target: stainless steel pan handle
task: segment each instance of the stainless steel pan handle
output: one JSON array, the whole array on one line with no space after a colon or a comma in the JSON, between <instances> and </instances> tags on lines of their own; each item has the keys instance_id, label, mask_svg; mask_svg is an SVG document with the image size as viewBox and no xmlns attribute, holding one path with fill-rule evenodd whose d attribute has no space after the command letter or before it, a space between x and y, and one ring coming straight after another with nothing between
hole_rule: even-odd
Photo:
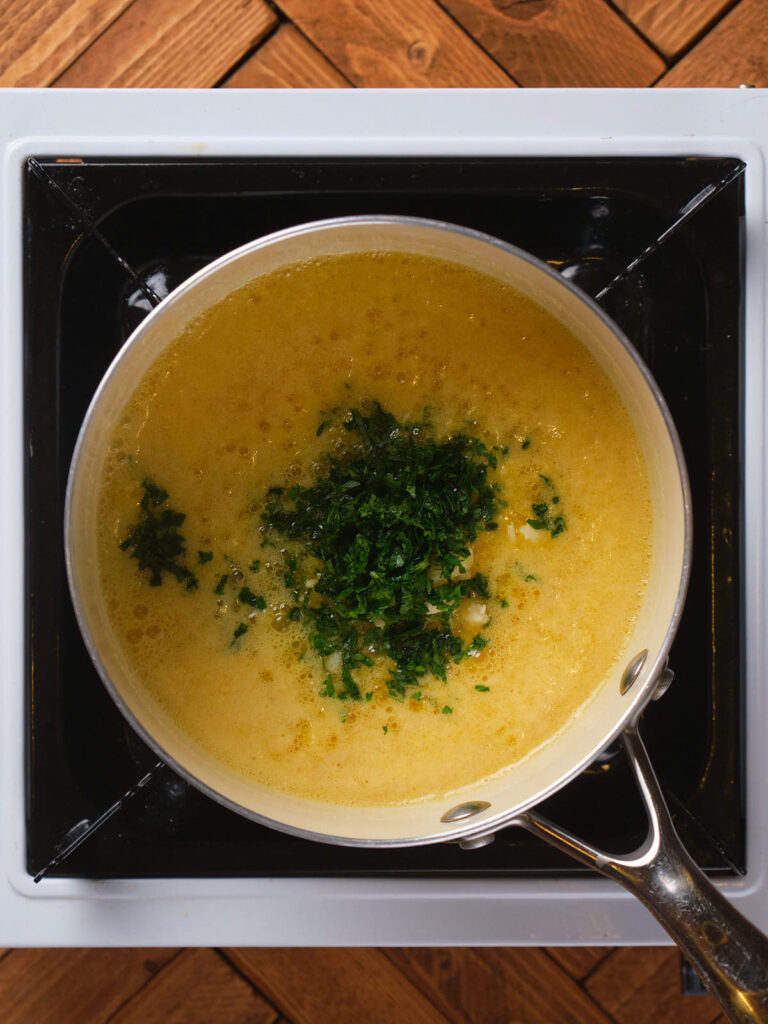
<instances>
[{"instance_id":1,"label":"stainless steel pan handle","mask_svg":"<svg viewBox=\"0 0 768 1024\"><path fill-rule=\"evenodd\" d=\"M731 1020L737 1024L768 1024L768 938L741 915L701 871L688 854L677 835L646 750L639 736L636 723L624 729L623 741L648 814L649 830L643 845L627 856L613 856L589 845L533 810L515 818L515 823L622 885L645 904L676 942Z\"/></svg>"}]
</instances>

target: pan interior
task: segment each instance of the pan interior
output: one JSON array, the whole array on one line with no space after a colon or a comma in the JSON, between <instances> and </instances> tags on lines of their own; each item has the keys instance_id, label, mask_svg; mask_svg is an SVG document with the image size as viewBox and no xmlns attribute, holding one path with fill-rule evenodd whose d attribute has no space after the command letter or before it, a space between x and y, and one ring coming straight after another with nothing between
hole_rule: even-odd
<instances>
[{"instance_id":1,"label":"pan interior","mask_svg":"<svg viewBox=\"0 0 768 1024\"><path fill-rule=\"evenodd\" d=\"M349 843L404 844L446 838L483 830L531 805L572 777L600 751L651 693L655 675L669 645L686 574L687 508L683 470L673 432L653 385L634 354L603 314L539 263L509 247L462 230L420 222L375 219L343 221L298 228L244 247L189 281L145 321L118 356L89 410L73 463L68 500L67 531L68 565L77 612L89 649L112 696L148 742L209 794L244 813L293 832ZM547 744L506 773L442 800L394 807L338 807L297 799L261 787L231 772L203 752L159 712L138 683L114 635L100 596L94 535L89 528L96 507L104 457L104 436L132 389L169 340L208 307L247 282L278 267L319 255L373 250L400 251L450 260L499 278L552 311L580 339L608 375L633 421L648 469L653 505L654 536L647 592L635 626L611 674L586 709ZM441 823L441 816L451 806L468 800L488 802L488 808L467 822ZM623 696L618 685L624 665L642 649L650 652L633 687Z\"/></svg>"}]
</instances>

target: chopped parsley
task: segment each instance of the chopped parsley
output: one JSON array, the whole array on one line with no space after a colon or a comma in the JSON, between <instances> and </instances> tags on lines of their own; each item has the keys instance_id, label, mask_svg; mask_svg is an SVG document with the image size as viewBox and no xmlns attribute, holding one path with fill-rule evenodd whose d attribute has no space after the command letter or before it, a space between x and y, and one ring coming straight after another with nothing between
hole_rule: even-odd
<instances>
[{"instance_id":1,"label":"chopped parsley","mask_svg":"<svg viewBox=\"0 0 768 1024\"><path fill-rule=\"evenodd\" d=\"M451 617L466 596L490 597L489 581L480 573L458 581L452 574L463 573L471 544L481 531L497 529L494 517L503 504L497 485L488 478L503 455L500 447L488 447L480 439L461 433L442 439L434 438L428 422L402 423L375 402L351 409L342 423L350 438L340 451L328 455L312 486L270 487L261 518L265 529L296 545L285 558L284 582L293 593L299 619L316 654L323 660L340 654L340 680L326 675L320 694L344 699L363 699L357 679L361 670L374 664L371 654L384 654L393 662L387 684L390 695L401 699L427 672L445 681L447 666L479 651L488 641L477 635L468 646L452 629ZM320 563L314 587L297 589L299 564L304 556Z\"/></svg>"},{"instance_id":2,"label":"chopped parsley","mask_svg":"<svg viewBox=\"0 0 768 1024\"><path fill-rule=\"evenodd\" d=\"M228 574L222 574L219 579L215 588L214 589L214 593L219 596L223 595L226 584L228 580Z\"/></svg>"},{"instance_id":3,"label":"chopped parsley","mask_svg":"<svg viewBox=\"0 0 768 1024\"><path fill-rule=\"evenodd\" d=\"M160 586L163 581L163 573L172 575L189 590L198 588L197 576L182 562L186 552L185 539L178 530L187 516L167 505L168 492L146 477L142 482L144 494L141 500L139 518L127 537L119 544L122 551L130 551L131 557L137 558L139 570L149 572L149 586Z\"/></svg>"},{"instance_id":4,"label":"chopped parsley","mask_svg":"<svg viewBox=\"0 0 768 1024\"><path fill-rule=\"evenodd\" d=\"M233 644L245 634L248 630L248 624L244 622L240 622L233 632L233 636L232 643Z\"/></svg>"},{"instance_id":5,"label":"chopped parsley","mask_svg":"<svg viewBox=\"0 0 768 1024\"><path fill-rule=\"evenodd\" d=\"M526 519L527 525L536 530L544 530L549 532L551 537L555 538L562 534L566 528L565 516L556 507L560 502L560 496L555 493L555 486L550 477L539 473L539 479L543 482L545 493L531 504L532 518Z\"/></svg>"},{"instance_id":6,"label":"chopped parsley","mask_svg":"<svg viewBox=\"0 0 768 1024\"><path fill-rule=\"evenodd\" d=\"M321 696L335 697L335 688L333 682L333 678L331 674L328 674L323 681L319 692Z\"/></svg>"},{"instance_id":7,"label":"chopped parsley","mask_svg":"<svg viewBox=\"0 0 768 1024\"><path fill-rule=\"evenodd\" d=\"M263 596L254 594L248 587L242 587L237 596L240 602L254 608L261 610L265 610L267 606L266 600Z\"/></svg>"},{"instance_id":8,"label":"chopped parsley","mask_svg":"<svg viewBox=\"0 0 768 1024\"><path fill-rule=\"evenodd\" d=\"M205 564L213 559L213 551L206 551L198 550L198 558L199 564Z\"/></svg>"}]
</instances>

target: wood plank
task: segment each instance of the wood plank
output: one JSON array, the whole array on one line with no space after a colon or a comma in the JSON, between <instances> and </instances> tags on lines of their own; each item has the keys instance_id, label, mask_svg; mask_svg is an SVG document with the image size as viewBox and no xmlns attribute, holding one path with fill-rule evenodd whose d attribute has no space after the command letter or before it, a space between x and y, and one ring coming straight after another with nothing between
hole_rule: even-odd
<instances>
[{"instance_id":1,"label":"wood plank","mask_svg":"<svg viewBox=\"0 0 768 1024\"><path fill-rule=\"evenodd\" d=\"M588 992L618 1024L711 1024L718 1015L719 1005L711 996L683 996L681 988L681 960L679 951L671 948L629 947L615 950L586 981L585 986Z\"/></svg>"},{"instance_id":2,"label":"wood plank","mask_svg":"<svg viewBox=\"0 0 768 1024\"><path fill-rule=\"evenodd\" d=\"M763 0L742 0L739 4L701 41L664 76L659 80L658 85L668 87L731 87L751 83L757 87L768 87L768 4Z\"/></svg>"},{"instance_id":3,"label":"wood plank","mask_svg":"<svg viewBox=\"0 0 768 1024\"><path fill-rule=\"evenodd\" d=\"M650 40L666 57L671 58L688 46L700 34L706 32L723 13L733 4L734 0L613 0L615 6L619 8L646 38Z\"/></svg>"},{"instance_id":4,"label":"wood plank","mask_svg":"<svg viewBox=\"0 0 768 1024\"><path fill-rule=\"evenodd\" d=\"M32 4L27 0L1 0L0 11L0 86L46 87L116 19L132 0L40 0Z\"/></svg>"},{"instance_id":5,"label":"wood plank","mask_svg":"<svg viewBox=\"0 0 768 1024\"><path fill-rule=\"evenodd\" d=\"M391 1024L402 1021L408 1024L446 1024L446 1017L406 979L381 950L361 948L333 949L228 949L223 952L293 1024Z\"/></svg>"},{"instance_id":6,"label":"wood plank","mask_svg":"<svg viewBox=\"0 0 768 1024\"><path fill-rule=\"evenodd\" d=\"M214 5L207 0L136 0L121 16L54 84L63 87L206 87L214 84L261 38L277 24L277 16L264 0L218 0Z\"/></svg>"},{"instance_id":7,"label":"wood plank","mask_svg":"<svg viewBox=\"0 0 768 1024\"><path fill-rule=\"evenodd\" d=\"M397 965L454 1024L506 1024L512 1020L528 1024L614 1024L611 1020L582 988L541 949L389 949L386 953Z\"/></svg>"},{"instance_id":8,"label":"wood plank","mask_svg":"<svg viewBox=\"0 0 768 1024\"><path fill-rule=\"evenodd\" d=\"M277 1024L278 1013L223 958L210 949L190 949L185 951L164 969L110 1019L110 1024L146 1024L153 1021L161 1021L167 1024Z\"/></svg>"},{"instance_id":9,"label":"wood plank","mask_svg":"<svg viewBox=\"0 0 768 1024\"><path fill-rule=\"evenodd\" d=\"M611 947L550 947L545 950L554 960L576 980L581 981L597 967L611 952Z\"/></svg>"},{"instance_id":10,"label":"wood plank","mask_svg":"<svg viewBox=\"0 0 768 1024\"><path fill-rule=\"evenodd\" d=\"M223 87L240 88L330 88L347 87L351 85L338 70L291 24L284 24L261 45L254 54L223 83Z\"/></svg>"},{"instance_id":11,"label":"wood plank","mask_svg":"<svg viewBox=\"0 0 768 1024\"><path fill-rule=\"evenodd\" d=\"M512 3L495 0L443 0L444 5L467 30L523 86L622 87L645 86L653 82L665 69L664 63L648 44L613 10L602 0L520 0Z\"/></svg>"},{"instance_id":12,"label":"wood plank","mask_svg":"<svg viewBox=\"0 0 768 1024\"><path fill-rule=\"evenodd\" d=\"M287 0L278 0L281 9L350 82L357 86L380 87L508 87L516 84L445 12L434 0Z\"/></svg>"},{"instance_id":13,"label":"wood plank","mask_svg":"<svg viewBox=\"0 0 768 1024\"><path fill-rule=\"evenodd\" d=\"M177 955L178 950L168 949L15 949L0 961L0 1002L3 1024L100 1024L107 1021L120 1006L140 989Z\"/></svg>"}]
</instances>

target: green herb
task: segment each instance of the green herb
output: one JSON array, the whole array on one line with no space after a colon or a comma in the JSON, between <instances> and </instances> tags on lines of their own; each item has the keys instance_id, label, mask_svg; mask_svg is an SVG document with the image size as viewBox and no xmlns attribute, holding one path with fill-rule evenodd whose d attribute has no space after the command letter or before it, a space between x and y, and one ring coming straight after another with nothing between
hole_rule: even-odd
<instances>
[{"instance_id":1,"label":"green herb","mask_svg":"<svg viewBox=\"0 0 768 1024\"><path fill-rule=\"evenodd\" d=\"M213 559L213 551L202 551L198 550L198 558L199 564L205 564Z\"/></svg>"},{"instance_id":2,"label":"green herb","mask_svg":"<svg viewBox=\"0 0 768 1024\"><path fill-rule=\"evenodd\" d=\"M502 597L500 600L501 608L505 608L509 607L509 603L507 599Z\"/></svg>"},{"instance_id":3,"label":"green herb","mask_svg":"<svg viewBox=\"0 0 768 1024\"><path fill-rule=\"evenodd\" d=\"M144 494L141 500L139 518L126 539L119 544L122 551L130 551L131 556L137 559L140 571L148 571L150 586L162 585L164 572L172 575L189 590L197 588L198 582L193 572L180 560L186 553L185 538L179 533L179 528L186 518L185 514L165 505L169 493L148 478L142 481Z\"/></svg>"},{"instance_id":4,"label":"green herb","mask_svg":"<svg viewBox=\"0 0 768 1024\"><path fill-rule=\"evenodd\" d=\"M298 560L296 556L290 555L285 559L285 566L284 579L286 587L293 589L295 585ZM289 497L294 497L295 487L288 492Z\"/></svg>"},{"instance_id":5,"label":"green herb","mask_svg":"<svg viewBox=\"0 0 768 1024\"><path fill-rule=\"evenodd\" d=\"M265 598L260 595L256 595L247 587L242 587L238 594L238 600L242 603L260 610L265 610L267 606Z\"/></svg>"},{"instance_id":6,"label":"green herb","mask_svg":"<svg viewBox=\"0 0 768 1024\"><path fill-rule=\"evenodd\" d=\"M539 514L539 518L526 520L527 524L536 530L548 530L552 538L555 538L563 533L566 528L565 518L561 515L554 515L547 509L547 513Z\"/></svg>"},{"instance_id":7,"label":"green herb","mask_svg":"<svg viewBox=\"0 0 768 1024\"><path fill-rule=\"evenodd\" d=\"M223 594L225 586L228 580L228 574L221 575L215 588L214 589L214 593L219 596Z\"/></svg>"},{"instance_id":8,"label":"green herb","mask_svg":"<svg viewBox=\"0 0 768 1024\"><path fill-rule=\"evenodd\" d=\"M474 688L475 688L476 691L481 692L489 692L489 687L486 685L480 684L476 684Z\"/></svg>"},{"instance_id":9,"label":"green herb","mask_svg":"<svg viewBox=\"0 0 768 1024\"><path fill-rule=\"evenodd\" d=\"M248 623L242 622L234 629L232 643L233 644L248 631Z\"/></svg>"},{"instance_id":10,"label":"green herb","mask_svg":"<svg viewBox=\"0 0 768 1024\"><path fill-rule=\"evenodd\" d=\"M335 695L335 690L333 682L333 678L331 674L328 674L325 678L321 686L319 693L321 696L334 697Z\"/></svg>"},{"instance_id":11,"label":"green herb","mask_svg":"<svg viewBox=\"0 0 768 1024\"><path fill-rule=\"evenodd\" d=\"M259 572L261 565L261 561L258 559L253 559L249 564L248 568L250 572L255 573Z\"/></svg>"},{"instance_id":12,"label":"green herb","mask_svg":"<svg viewBox=\"0 0 768 1024\"><path fill-rule=\"evenodd\" d=\"M363 408L352 408L342 423L350 440L339 453L325 457L324 470L311 486L273 487L268 491L262 521L267 528L298 547L285 561L284 584L294 592L311 647L322 658L341 652L341 680L334 693L340 699L362 699L355 674L373 661L368 652L387 655L394 663L387 684L391 696L402 698L421 676L428 673L445 680L447 666L473 650L451 631L451 616L466 596L489 597L488 580L479 573L469 579L453 580L454 569L463 572L471 544L482 530L497 529L494 517L503 503L488 473L496 468L501 449L487 446L478 439L461 433L445 439L434 438L427 422L402 423L375 402ZM299 594L295 589L299 555L307 555L321 563L316 585Z\"/></svg>"},{"instance_id":13,"label":"green herb","mask_svg":"<svg viewBox=\"0 0 768 1024\"><path fill-rule=\"evenodd\" d=\"M547 493L538 500L532 503L531 507L534 517L526 520L529 526L536 530L545 530L549 532L551 537L555 538L562 534L566 528L566 522L564 516L552 508L560 504L560 498L558 494L552 493L555 488L551 478L543 474L538 474L540 480L544 483Z\"/></svg>"},{"instance_id":14,"label":"green herb","mask_svg":"<svg viewBox=\"0 0 768 1024\"><path fill-rule=\"evenodd\" d=\"M477 655L481 650L487 646L488 640L479 632L472 640L468 647L457 655L454 660L457 664L466 657L472 657Z\"/></svg>"},{"instance_id":15,"label":"green herb","mask_svg":"<svg viewBox=\"0 0 768 1024\"><path fill-rule=\"evenodd\" d=\"M513 568L518 576L525 582L539 582L539 578L528 570L520 561L515 561Z\"/></svg>"},{"instance_id":16,"label":"green herb","mask_svg":"<svg viewBox=\"0 0 768 1024\"><path fill-rule=\"evenodd\" d=\"M382 728L385 735L388 731L388 727L389 726L385 725Z\"/></svg>"},{"instance_id":17,"label":"green herb","mask_svg":"<svg viewBox=\"0 0 768 1024\"><path fill-rule=\"evenodd\" d=\"M301 616L301 610L299 606L292 606L288 612L288 619L291 621L299 621Z\"/></svg>"},{"instance_id":18,"label":"green herb","mask_svg":"<svg viewBox=\"0 0 768 1024\"><path fill-rule=\"evenodd\" d=\"M160 506L168 499L168 492L149 478L145 478L142 482L142 486L145 492L143 496L140 504L142 508L147 509L150 505L155 506Z\"/></svg>"},{"instance_id":19,"label":"green herb","mask_svg":"<svg viewBox=\"0 0 768 1024\"><path fill-rule=\"evenodd\" d=\"M531 442L530 438L527 438L522 441L521 446L521 450L526 450L530 447L531 443Z\"/></svg>"},{"instance_id":20,"label":"green herb","mask_svg":"<svg viewBox=\"0 0 768 1024\"><path fill-rule=\"evenodd\" d=\"M441 712L443 714L450 714L452 713L452 709L449 705L444 705Z\"/></svg>"}]
</instances>

